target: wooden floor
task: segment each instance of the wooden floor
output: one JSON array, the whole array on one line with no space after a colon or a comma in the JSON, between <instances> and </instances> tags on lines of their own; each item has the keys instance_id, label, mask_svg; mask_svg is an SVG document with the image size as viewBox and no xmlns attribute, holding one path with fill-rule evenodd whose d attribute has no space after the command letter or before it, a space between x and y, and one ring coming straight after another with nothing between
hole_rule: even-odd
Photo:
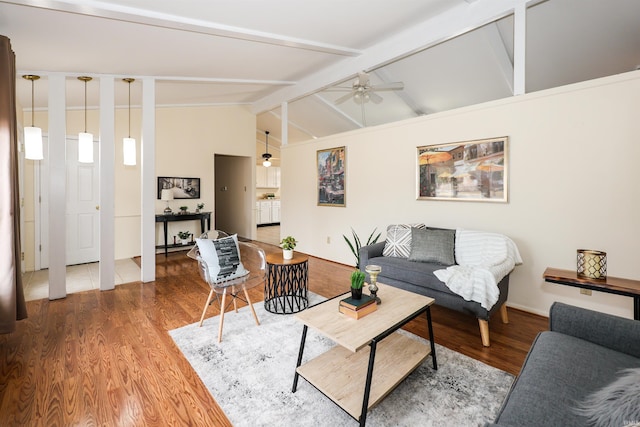
<instances>
[{"instance_id":1,"label":"wooden floor","mask_svg":"<svg viewBox=\"0 0 640 427\"><path fill-rule=\"evenodd\" d=\"M157 281L145 284L139 282L117 286L112 292L94 290L78 293L57 301L39 300L28 302L29 318L18 323L17 332L0 336L0 426L170 426L227 426L231 424L169 336L167 331L198 321L209 289L197 275L195 263L182 253L157 256ZM434 306L433 313L435 342L514 374L518 373L532 340L538 332L547 328L547 318L509 309L510 324L504 326L498 318L490 322L492 344L490 348L482 348L477 322L473 317ZM313 258L309 260L309 287L311 291L329 297L347 291L352 267ZM408 325L408 329L427 338L426 319L418 319ZM263 299L262 288L255 288L250 291L254 302ZM281 250L274 246L261 244L267 252ZM208 316L218 315L217 307L210 306Z\"/></svg>"}]
</instances>

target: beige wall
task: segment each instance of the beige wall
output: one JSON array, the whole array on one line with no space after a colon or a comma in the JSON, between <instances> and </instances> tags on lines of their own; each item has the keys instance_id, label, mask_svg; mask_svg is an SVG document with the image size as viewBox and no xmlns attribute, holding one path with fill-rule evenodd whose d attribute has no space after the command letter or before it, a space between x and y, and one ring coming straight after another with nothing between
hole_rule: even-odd
<instances>
[{"instance_id":1,"label":"beige wall","mask_svg":"<svg viewBox=\"0 0 640 427\"><path fill-rule=\"evenodd\" d=\"M176 200L170 203L173 210L177 210L180 205L187 205L192 212L199 201L205 203L205 210L213 211L215 201L213 184L214 170L214 153L251 157L255 155L255 116L244 106L226 106L222 107L162 108L156 109L156 176L201 177L201 200ZM137 140L138 162L137 166L123 166L122 161L122 138L128 134L127 109L116 109L115 182L115 258L120 259L140 255L140 167L140 109L131 108L131 135ZM34 187L33 178L35 161L25 160L25 270L34 270ZM84 111L70 110L67 114L67 133L73 136L84 129ZM188 230L199 233L199 226L196 222L170 223L168 236L172 236L180 230ZM98 110L89 110L87 114L87 130L97 138L99 134ZM34 121L47 133L47 112L38 112ZM156 241L161 244L163 235L159 224L156 230ZM158 199L155 210L160 214L166 205Z\"/></svg>"},{"instance_id":2,"label":"beige wall","mask_svg":"<svg viewBox=\"0 0 640 427\"><path fill-rule=\"evenodd\" d=\"M637 165L640 158L640 119L640 71L564 87L320 139L282 148L282 235L294 235L299 242L297 250L346 264L353 264L352 256L342 238L352 227L365 239L374 227L384 231L390 223L421 222L434 226L484 230L504 233L516 241L524 261L512 274L508 304L545 315L553 301L562 301L629 317L633 314L632 299L594 292L592 297L580 295L578 289L544 282L541 277L546 267L575 269L576 248L605 250L608 255L608 275L640 279L637 241L640 236L640 190L637 184ZM507 204L452 201L416 201L416 146L506 136L510 138L510 196ZM317 207L316 202L316 150L346 145L346 207Z\"/></svg>"}]
</instances>

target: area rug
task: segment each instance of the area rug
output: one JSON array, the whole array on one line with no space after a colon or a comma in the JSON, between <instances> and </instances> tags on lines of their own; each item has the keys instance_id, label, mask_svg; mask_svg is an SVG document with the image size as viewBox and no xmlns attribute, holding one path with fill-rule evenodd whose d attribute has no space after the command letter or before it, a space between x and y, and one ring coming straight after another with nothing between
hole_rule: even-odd
<instances>
[{"instance_id":1,"label":"area rug","mask_svg":"<svg viewBox=\"0 0 640 427\"><path fill-rule=\"evenodd\" d=\"M208 318L200 329L196 323L168 332L234 426L342 426L357 425L356 421L301 377L295 394L291 391L303 325L291 315L277 315L266 312L262 302L253 305L261 323L258 327L246 306L237 313L231 312L225 314L223 341L217 344L218 317ZM509 374L436 344L438 370L433 370L430 356L378 405L368 412L367 426L478 426L493 420L514 378ZM332 347L334 343L309 328L303 360L308 360ZM421 338L402 331L412 338L427 342ZM322 301L321 297L313 295L314 301Z\"/></svg>"}]
</instances>

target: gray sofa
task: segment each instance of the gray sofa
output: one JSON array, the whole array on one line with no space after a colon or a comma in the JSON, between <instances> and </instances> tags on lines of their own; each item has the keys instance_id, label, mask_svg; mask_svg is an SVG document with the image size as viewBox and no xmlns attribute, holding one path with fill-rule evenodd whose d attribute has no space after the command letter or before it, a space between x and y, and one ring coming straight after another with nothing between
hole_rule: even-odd
<instances>
[{"instance_id":1,"label":"gray sofa","mask_svg":"<svg viewBox=\"0 0 640 427\"><path fill-rule=\"evenodd\" d=\"M505 303L508 297L509 285L509 275L505 276L498 284L500 292L498 302L488 311L475 301L468 301L459 295L453 292L432 273L435 271L446 267L441 264L430 262L415 262L406 258L398 257L383 256L385 241L371 245L361 247L359 253L359 267L363 272L367 264L374 264L382 267L382 271L378 277L379 282L430 297L435 299L435 304L475 316L479 323L482 344L488 347L490 344L488 320L496 311L500 311L503 323L509 323Z\"/></svg>"},{"instance_id":2,"label":"gray sofa","mask_svg":"<svg viewBox=\"0 0 640 427\"><path fill-rule=\"evenodd\" d=\"M640 333L640 322L555 302L550 310L550 331L541 332L535 340L520 372L505 400L493 424L486 426L564 426L609 425L613 426L640 425ZM576 408L587 406L587 412L579 412ZM634 372L621 372L632 367ZM585 399L590 396L585 406Z\"/></svg>"}]
</instances>

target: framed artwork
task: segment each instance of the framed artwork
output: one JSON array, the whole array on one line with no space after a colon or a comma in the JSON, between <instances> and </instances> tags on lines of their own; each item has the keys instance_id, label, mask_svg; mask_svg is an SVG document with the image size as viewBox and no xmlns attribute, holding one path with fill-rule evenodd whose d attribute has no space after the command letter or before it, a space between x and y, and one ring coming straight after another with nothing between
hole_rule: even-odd
<instances>
[{"instance_id":1,"label":"framed artwork","mask_svg":"<svg viewBox=\"0 0 640 427\"><path fill-rule=\"evenodd\" d=\"M508 137L502 137L417 147L417 200L448 200L502 202L508 202Z\"/></svg>"},{"instance_id":2,"label":"framed artwork","mask_svg":"<svg viewBox=\"0 0 640 427\"><path fill-rule=\"evenodd\" d=\"M340 147L317 151L317 174L318 178L317 187L317 202L318 206L346 206L345 181L345 147Z\"/></svg>"},{"instance_id":3,"label":"framed artwork","mask_svg":"<svg viewBox=\"0 0 640 427\"><path fill-rule=\"evenodd\" d=\"M161 194L163 189L172 189L174 199L200 199L200 178L165 177L158 177L157 198L161 200Z\"/></svg>"}]
</instances>

